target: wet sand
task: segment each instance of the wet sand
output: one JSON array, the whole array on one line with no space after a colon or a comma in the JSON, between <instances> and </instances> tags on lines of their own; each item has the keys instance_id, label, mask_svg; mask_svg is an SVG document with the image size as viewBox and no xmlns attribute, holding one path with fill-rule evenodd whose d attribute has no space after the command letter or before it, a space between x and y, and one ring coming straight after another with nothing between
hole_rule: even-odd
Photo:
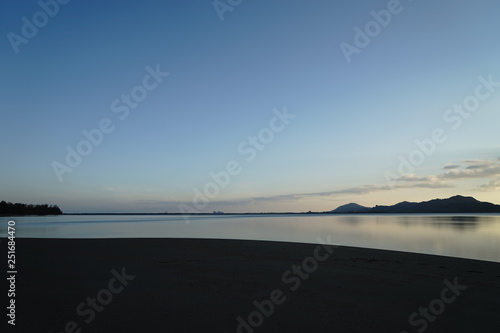
<instances>
[{"instance_id":1,"label":"wet sand","mask_svg":"<svg viewBox=\"0 0 500 333\"><path fill-rule=\"evenodd\" d=\"M9 325L7 332L321 332L481 332L498 332L500 328L500 263L389 251L346 247L323 247L316 244L228 240L179 239L16 239L16 262L18 270L16 285L16 329Z\"/></svg>"}]
</instances>

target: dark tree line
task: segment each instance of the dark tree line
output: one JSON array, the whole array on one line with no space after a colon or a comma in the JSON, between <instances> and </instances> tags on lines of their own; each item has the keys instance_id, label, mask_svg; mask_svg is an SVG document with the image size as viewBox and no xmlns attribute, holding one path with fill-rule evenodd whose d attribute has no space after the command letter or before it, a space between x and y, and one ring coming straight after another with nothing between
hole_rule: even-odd
<instances>
[{"instance_id":1,"label":"dark tree line","mask_svg":"<svg viewBox=\"0 0 500 333\"><path fill-rule=\"evenodd\" d=\"M0 215L59 215L63 213L57 205L39 204L38 205L18 203L14 203L2 201L0 203Z\"/></svg>"}]
</instances>

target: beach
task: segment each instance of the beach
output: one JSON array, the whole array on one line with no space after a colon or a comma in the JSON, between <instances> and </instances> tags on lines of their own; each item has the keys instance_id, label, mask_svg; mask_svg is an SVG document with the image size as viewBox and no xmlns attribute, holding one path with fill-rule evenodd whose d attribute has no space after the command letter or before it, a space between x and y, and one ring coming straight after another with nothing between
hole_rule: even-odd
<instances>
[{"instance_id":1,"label":"beach","mask_svg":"<svg viewBox=\"0 0 500 333\"><path fill-rule=\"evenodd\" d=\"M353 247L264 241L197 239L34 239L17 238L16 243L17 260L16 301L16 325L8 330L18 332L312 332L496 332L500 329L500 264L493 262Z\"/></svg>"}]
</instances>

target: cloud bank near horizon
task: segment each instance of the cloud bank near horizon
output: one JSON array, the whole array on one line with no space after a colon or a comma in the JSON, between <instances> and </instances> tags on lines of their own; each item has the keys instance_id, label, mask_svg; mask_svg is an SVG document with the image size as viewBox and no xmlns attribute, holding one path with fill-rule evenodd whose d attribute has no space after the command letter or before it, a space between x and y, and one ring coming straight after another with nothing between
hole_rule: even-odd
<instances>
[{"instance_id":1,"label":"cloud bank near horizon","mask_svg":"<svg viewBox=\"0 0 500 333\"><path fill-rule=\"evenodd\" d=\"M483 192L490 191L495 191L500 189L500 158L496 160L487 160L473 159L450 163L443 165L441 173L425 176L418 176L415 174L406 175L398 179L396 185L392 186L386 185L369 184L329 191L317 192L298 193L280 194L268 196L253 197L230 200L209 200L209 205L213 207L227 206L240 207L265 203L292 202L318 197L336 197L344 195L368 195L380 192L422 188L431 189L446 189L457 188L456 183L462 180L474 179L485 181L470 190ZM188 205L193 203L186 201L183 202L171 200L139 200L135 203L146 204L150 204L164 206L174 206L180 203Z\"/></svg>"}]
</instances>

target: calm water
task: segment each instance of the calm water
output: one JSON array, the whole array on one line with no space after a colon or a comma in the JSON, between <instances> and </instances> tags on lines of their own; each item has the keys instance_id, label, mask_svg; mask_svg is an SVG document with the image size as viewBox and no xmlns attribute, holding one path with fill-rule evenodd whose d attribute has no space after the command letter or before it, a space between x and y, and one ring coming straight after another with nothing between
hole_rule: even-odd
<instances>
[{"instance_id":1,"label":"calm water","mask_svg":"<svg viewBox=\"0 0 500 333\"><path fill-rule=\"evenodd\" d=\"M6 238L7 221L12 220L16 222L16 237L21 238L123 238L168 237L240 239L286 241L308 243L318 243L318 236L325 240L329 234L333 243L341 245L443 255L500 262L500 214L488 214L476 215L462 214L458 215L336 215L332 216L320 215L256 215L190 216L188 224L182 216L151 215L143 216L129 216L125 215L105 216L57 216L41 217L37 216L21 217L0 217L0 237Z\"/></svg>"}]
</instances>

